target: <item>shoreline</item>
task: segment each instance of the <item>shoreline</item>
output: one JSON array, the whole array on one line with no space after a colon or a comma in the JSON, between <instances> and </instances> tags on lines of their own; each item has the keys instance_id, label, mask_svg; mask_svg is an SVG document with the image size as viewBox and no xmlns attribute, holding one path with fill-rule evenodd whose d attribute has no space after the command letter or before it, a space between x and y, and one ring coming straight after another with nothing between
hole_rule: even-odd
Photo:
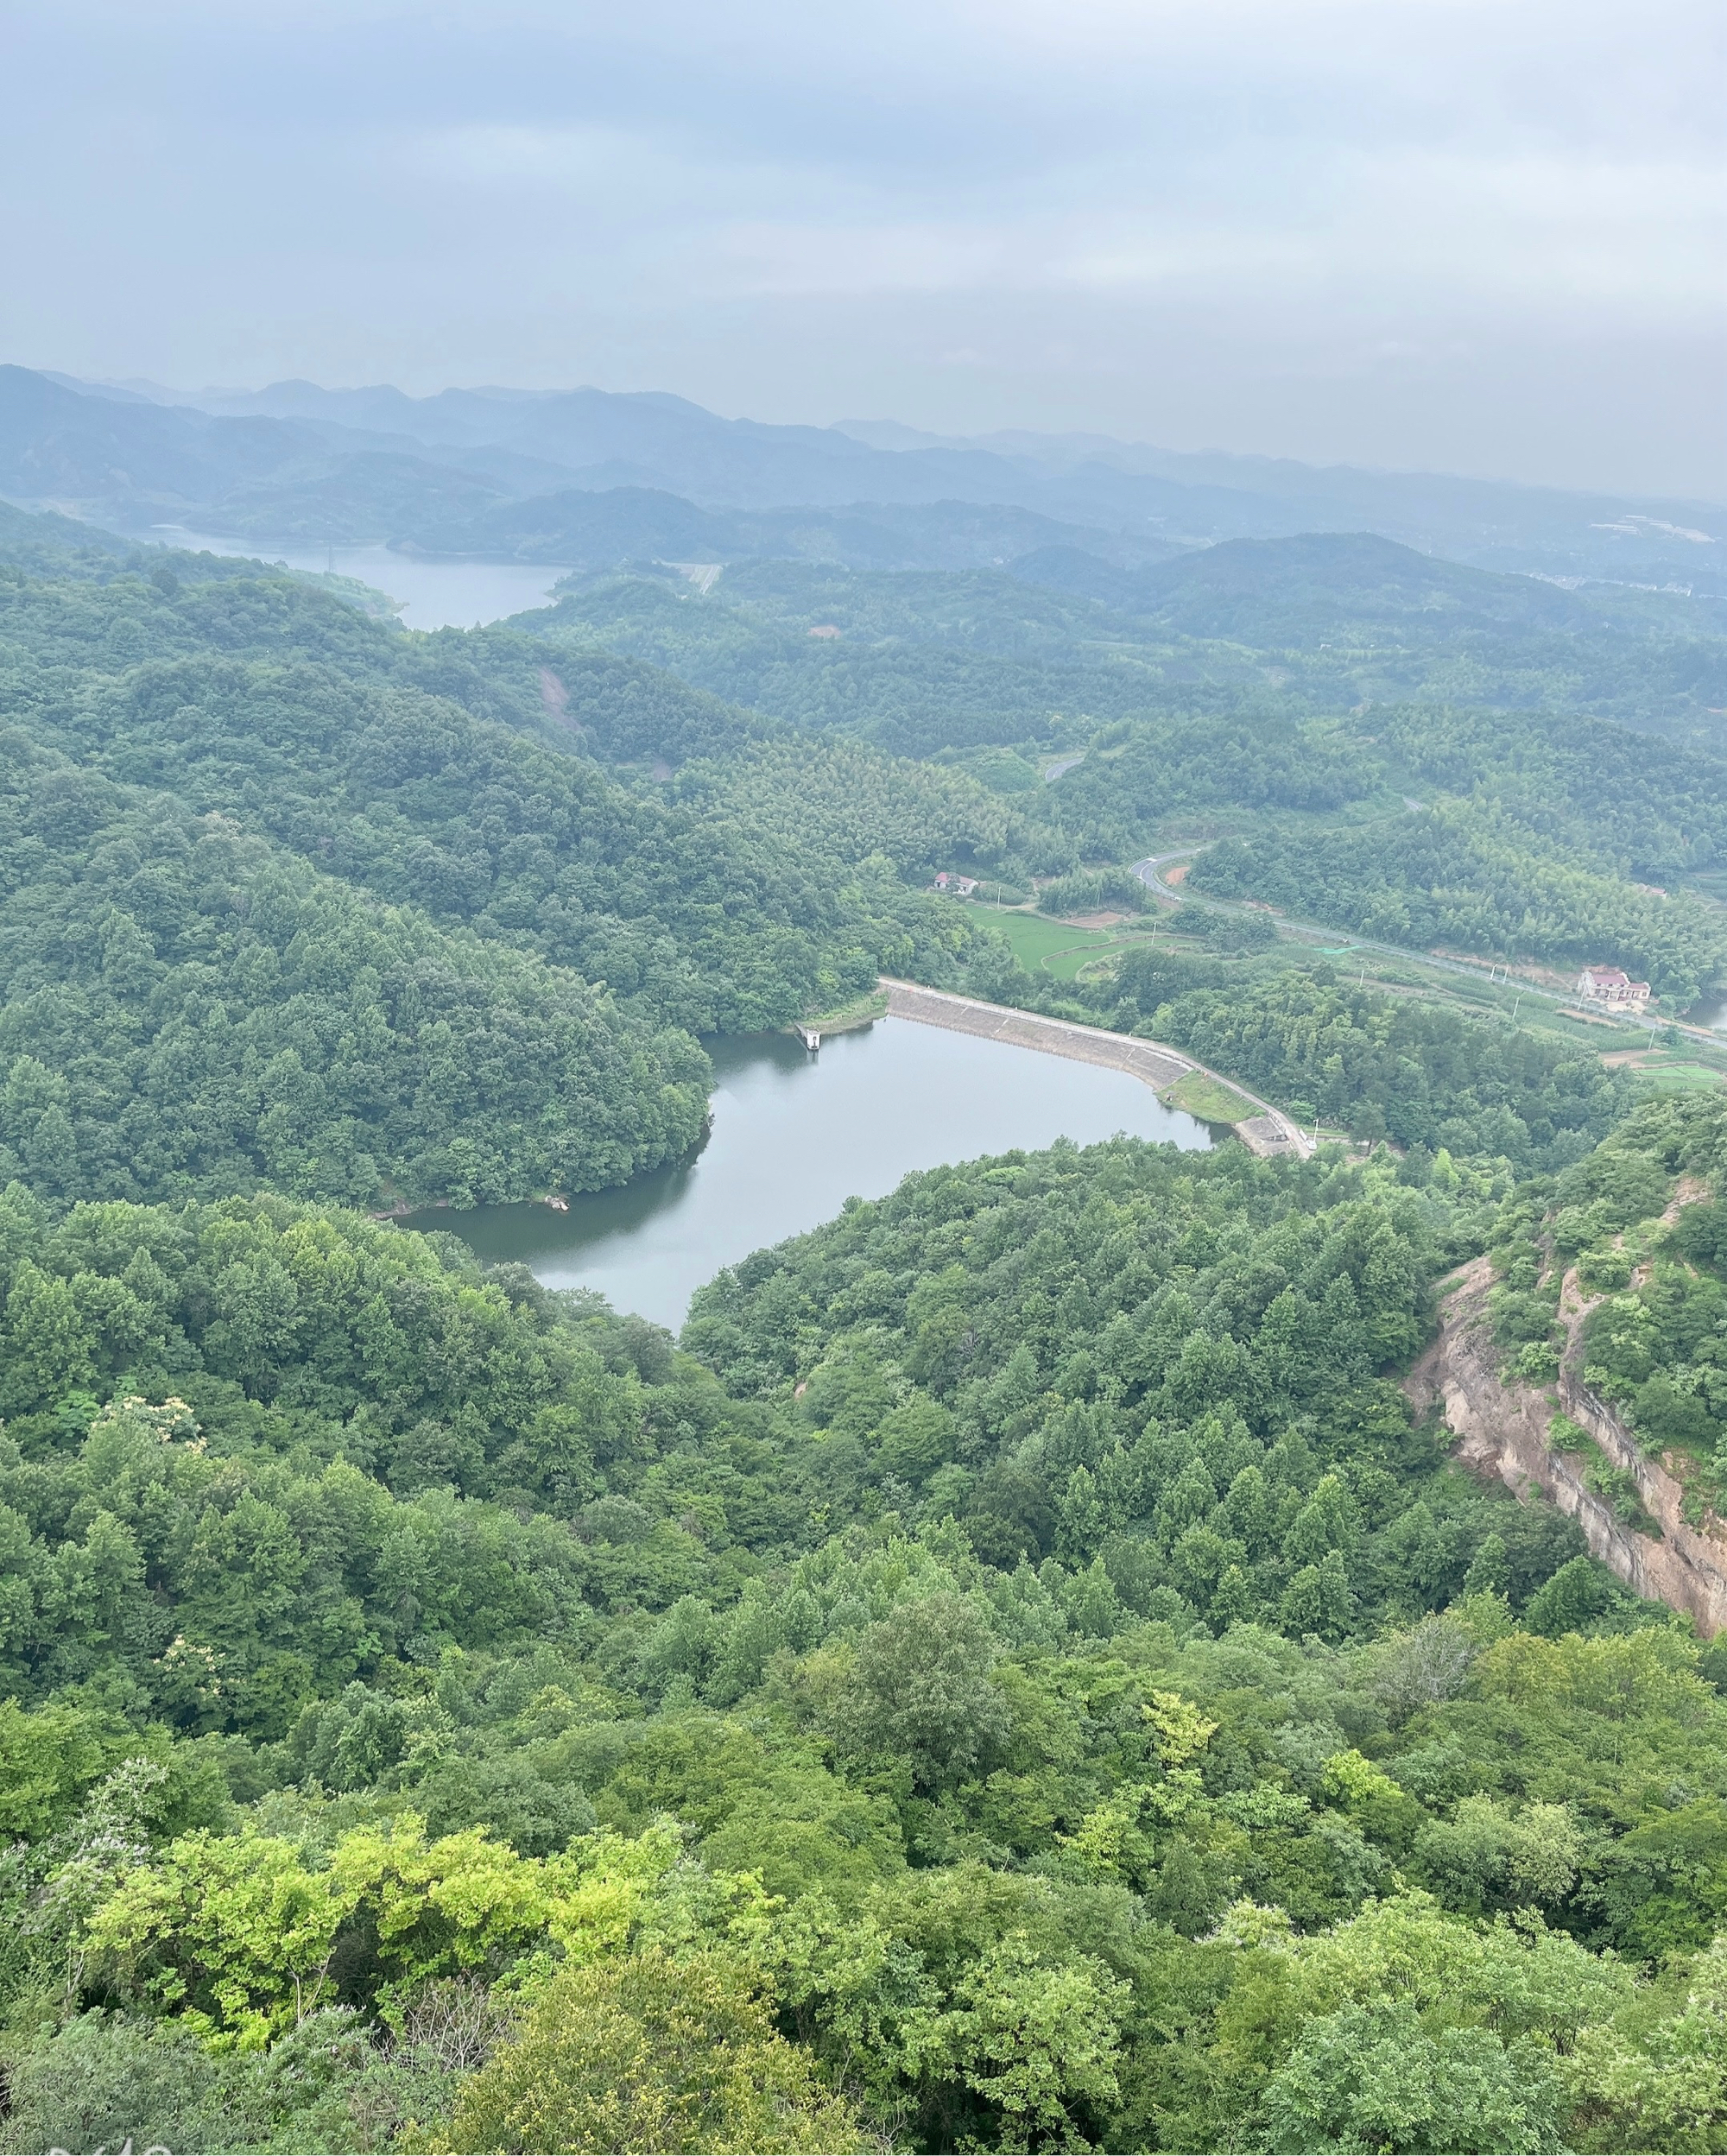
<instances>
[{"instance_id":1,"label":"shoreline","mask_svg":"<svg viewBox=\"0 0 1727 2156\"><path fill-rule=\"evenodd\" d=\"M868 1027L885 1016L895 1016L1123 1072L1148 1084L1161 1099L1186 1077L1207 1078L1247 1102L1260 1112L1226 1126L1259 1158L1312 1157L1316 1143L1294 1120L1237 1081L1168 1045L960 996L883 976L878 995L822 1029L823 1037ZM459 1210L447 1197L369 1211L366 1217L376 1222L396 1221L428 1210ZM563 1212L557 1194L541 1193L522 1202Z\"/></svg>"},{"instance_id":2,"label":"shoreline","mask_svg":"<svg viewBox=\"0 0 1727 2156\"><path fill-rule=\"evenodd\" d=\"M879 989L873 994L839 1008L835 1014L794 1021L778 1029L782 1033L800 1038L808 1031L814 1031L823 1039L864 1028L888 1014L889 998L885 991Z\"/></svg>"},{"instance_id":3,"label":"shoreline","mask_svg":"<svg viewBox=\"0 0 1727 2156\"><path fill-rule=\"evenodd\" d=\"M1185 1077L1199 1074L1229 1088L1261 1112L1230 1127L1252 1153L1264 1158L1311 1158L1316 1145L1290 1117L1234 1080L1170 1046L936 989L882 976L888 996L888 1015L1003 1041L1123 1072L1140 1078L1160 1095Z\"/></svg>"}]
</instances>

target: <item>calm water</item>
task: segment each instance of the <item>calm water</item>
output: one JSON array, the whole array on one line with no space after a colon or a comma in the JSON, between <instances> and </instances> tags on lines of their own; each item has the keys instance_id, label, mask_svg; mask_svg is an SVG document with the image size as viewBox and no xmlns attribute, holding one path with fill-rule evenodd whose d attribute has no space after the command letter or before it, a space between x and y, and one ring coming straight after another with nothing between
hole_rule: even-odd
<instances>
[{"instance_id":1,"label":"calm water","mask_svg":"<svg viewBox=\"0 0 1727 2156\"><path fill-rule=\"evenodd\" d=\"M908 1172L1013 1149L1044 1148L1062 1135L1089 1144L1121 1132L1200 1150L1212 1143L1207 1126L1161 1103L1148 1087L1128 1075L898 1019L829 1040L814 1058L788 1035L719 1042L711 1048L718 1080L710 1138L693 1160L642 1177L625 1188L573 1198L566 1215L535 1204L422 1211L409 1224L455 1231L486 1260L525 1261L547 1286L598 1288L619 1308L677 1329L693 1291L722 1267L833 1217L847 1196L885 1196Z\"/></svg>"},{"instance_id":2,"label":"calm water","mask_svg":"<svg viewBox=\"0 0 1727 2156\"><path fill-rule=\"evenodd\" d=\"M544 604L554 585L567 571L554 566L479 561L421 561L395 553L386 547L326 547L262 541L238 541L164 526L155 533L164 543L223 554L282 562L300 571L329 571L355 578L403 604L401 621L416 629L477 626Z\"/></svg>"}]
</instances>

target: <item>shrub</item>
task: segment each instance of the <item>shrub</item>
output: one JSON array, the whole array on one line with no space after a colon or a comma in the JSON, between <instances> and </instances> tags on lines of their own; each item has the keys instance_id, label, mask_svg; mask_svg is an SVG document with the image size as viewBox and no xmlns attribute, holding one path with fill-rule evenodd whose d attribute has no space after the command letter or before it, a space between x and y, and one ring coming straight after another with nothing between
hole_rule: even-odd
<instances>
[{"instance_id":1,"label":"shrub","mask_svg":"<svg viewBox=\"0 0 1727 2156\"><path fill-rule=\"evenodd\" d=\"M465 2087L456 2106L447 2149L482 2156L490 2152L839 2152L862 2149L866 2141L845 2104L819 2081L803 2052L778 2036L749 1973L724 1957L702 1952L678 1960L651 1952L567 1973L547 1988L516 2041L499 2052Z\"/></svg>"}]
</instances>

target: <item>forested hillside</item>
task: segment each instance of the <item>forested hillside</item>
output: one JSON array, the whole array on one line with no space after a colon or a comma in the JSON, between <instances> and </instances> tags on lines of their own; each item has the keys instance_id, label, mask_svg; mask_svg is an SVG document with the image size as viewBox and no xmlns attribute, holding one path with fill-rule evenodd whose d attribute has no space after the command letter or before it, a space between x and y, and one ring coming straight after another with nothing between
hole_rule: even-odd
<instances>
[{"instance_id":1,"label":"forested hillside","mask_svg":"<svg viewBox=\"0 0 1727 2156\"><path fill-rule=\"evenodd\" d=\"M744 821L696 823L608 780L591 760L567 752L591 734L610 760L686 758L750 740L750 722L648 669L596 659L542 680L520 637L404 637L282 577L231 578L168 591L127 577L98 586L16 585L0 626L28 659L16 672L13 706L33 736L111 775L168 789L197 808L233 812L345 878L535 947L629 996L644 989L659 1014L705 1030L743 1030L794 1015L787 977L807 996L837 945L884 932L826 888L838 863L775 833L772 853ZM909 894L895 895L910 926L920 916Z\"/></svg>"},{"instance_id":2,"label":"forested hillside","mask_svg":"<svg viewBox=\"0 0 1727 2156\"><path fill-rule=\"evenodd\" d=\"M1681 1008L1727 964L1718 920L1680 895L1665 907L1633 886L1712 869L1727 841L1727 768L1718 716L1727 705L1727 638L1709 594L1578 588L1439 563L1370 534L1228 542L1101 582L1056 572L866 573L814 562L746 561L699 591L673 570L571 578L558 604L523 623L561 666L598 650L629 654L788 727L957 765L1003 797L1006 825L978 857L1011 885L1106 861L1123 865L1173 836L1237 834L1257 847L1252 870L1226 850L1207 857L1211 888L1417 948L1439 944L1549 964L1619 963Z\"/></svg>"},{"instance_id":3,"label":"forested hillside","mask_svg":"<svg viewBox=\"0 0 1727 2156\"><path fill-rule=\"evenodd\" d=\"M415 909L375 905L215 810L198 816L181 800L124 787L0 739L0 956L9 996L0 1017L0 1170L52 1198L220 1195L258 1185L349 1198L509 1196L604 1185L687 1151L705 1123L708 1065L690 1034L622 1016L608 998L566 971L433 924Z\"/></svg>"},{"instance_id":4,"label":"forested hillside","mask_svg":"<svg viewBox=\"0 0 1727 2156\"><path fill-rule=\"evenodd\" d=\"M690 1034L763 1028L857 996L886 968L948 979L976 935L901 879L952 850L1000 844L1000 811L962 777L904 773L858 749L838 787L807 772L775 730L642 666L591 655L553 674L519 635L408 636L297 579L202 556L139 566L19 520L17 546L35 565L0 575L0 674L9 730L4 752L4 1164L46 1194L156 1197L274 1187L365 1203L513 1197L606 1185L686 1151L703 1129L706 1065ZM731 754L758 743L775 783L693 779L681 793L611 778L584 745L617 762Z\"/></svg>"},{"instance_id":5,"label":"forested hillside","mask_svg":"<svg viewBox=\"0 0 1727 2156\"><path fill-rule=\"evenodd\" d=\"M1403 759L1412 775L1455 797L1488 799L1538 834L1563 842L1642 877L1669 875L1718 860L1727 844L1727 773L1720 756L1635 735L1619 726L1573 715L1564 726L1540 724L1521 715L1402 708L1373 712L1370 722L1381 741Z\"/></svg>"},{"instance_id":6,"label":"forested hillside","mask_svg":"<svg viewBox=\"0 0 1727 2156\"><path fill-rule=\"evenodd\" d=\"M1344 2147L1371 2133L1412 2147L1705 2147L1721 2115L1718 2045L1727 1709L1694 1642L1581 1558L1574 1528L1458 1476L1378 1371L1420 1339L1424 1283L1504 1210L1489 1188L1415 1192L1382 1172L1117 1145L935 1173L713 1285L677 1355L664 1337L417 1237L274 1199L177 1209L7 1202L6 1657L17 1703L0 1728L0 1805L14 1836L5 1979L13 2038L8 2147L73 2124L91 2141L142 2115L188 2147L507 2147L513 2115L541 2146L583 2146L585 2105L622 2102L620 2137L684 2093L717 2119L693 2145L847 2147L886 2128L914 2145ZM707 2045L751 2062L735 2081L674 2048L674 2001Z\"/></svg>"},{"instance_id":7,"label":"forested hillside","mask_svg":"<svg viewBox=\"0 0 1727 2156\"><path fill-rule=\"evenodd\" d=\"M1558 1266L1587 1275L1589 1383L1685 1467L1699 1524L1727 1486L1720 1097L1656 1102L1585 1047L1342 977L1252 914L1186 906L1181 951L1142 939L1074 980L1024 972L988 914L927 890L939 866L1041 884L1041 915L1148 898L1125 866L1173 813L1213 818L1189 882L1496 950L1504 919L1555 954L1643 957L1677 997L1718 963L1708 908L1635 889L1635 869L1707 866L1724 802L1712 753L1532 707L1281 694L1263 654L1221 641L1297 603L1237 559L1132 572L1170 609L1234 609L1197 660L1075 650L1072 596L1030 594L1023 648L1001 642L1002 579L862 579L759 566L750 623L647 576L623 588L662 643L608 629L592 589L488 630L412 635L332 589L248 564L146 556L22 519L0 526L0 2147L257 2152L594 2150L1711 2151L1727 2142L1727 1649L1617 1584L1559 1510L1465 1472L1399 1388L1456 1267L1488 1256L1497 1355L1536 1384L1558 1368ZM1161 1039L1360 1141L1297 1161L1116 1141L943 1167L717 1275L679 1338L375 1215L386 1203L599 1188L686 1154L704 1127L710 1069L697 1038L831 1009L891 970ZM1379 625L1427 656L1500 634L1503 580L1376 566ZM1506 633L1584 653L1610 609L1545 587ZM701 686L659 669L690 620L735 648ZM1036 705L1056 676L1126 684L1110 711ZM1632 604L1600 635L1669 648Z\"/></svg>"},{"instance_id":8,"label":"forested hillside","mask_svg":"<svg viewBox=\"0 0 1727 2156\"><path fill-rule=\"evenodd\" d=\"M1370 536L1329 536L1224 544L1125 579L1106 569L1103 595L1012 574L1009 565L964 573L863 572L824 563L751 562L728 567L705 593L667 569L573 578L559 605L535 618L535 630L554 644L626 652L670 669L690 683L804 726L843 726L903 754L1078 734L1152 707L1197 716L1231 710L1300 719L1410 699L1465 707L1583 713L1702 743L1721 739L1713 720L1727 699L1727 626L1716 597L1590 585L1568 592L1534 579L1458 569Z\"/></svg>"},{"instance_id":9,"label":"forested hillside","mask_svg":"<svg viewBox=\"0 0 1727 2156\"><path fill-rule=\"evenodd\" d=\"M1727 933L1719 908L1674 902L1590 868L1578 857L1520 826L1495 805L1448 805L1318 836L1274 832L1249 839L1225 839L1198 857L1189 880L1195 890L1229 898L1251 897L1408 946L1496 952L1509 948L1569 970L1590 963L1616 964L1642 976L1682 1008L1727 967Z\"/></svg>"},{"instance_id":10,"label":"forested hillside","mask_svg":"<svg viewBox=\"0 0 1727 2156\"><path fill-rule=\"evenodd\" d=\"M1144 951L1129 953L1110 979L1088 992L1101 1018L1118 1027L1174 1043L1263 1092L1370 1142L1389 1138L1403 1152L1406 1174L1419 1177L1423 1163L1442 1149L1461 1160L1502 1159L1520 1173L1555 1171L1570 1164L1603 1139L1635 1102L1635 1084L1623 1069L1609 1070L1589 1051L1465 1018L1453 1011L1342 980L1332 967L1296 968L1251 960L1235 966Z\"/></svg>"}]
</instances>

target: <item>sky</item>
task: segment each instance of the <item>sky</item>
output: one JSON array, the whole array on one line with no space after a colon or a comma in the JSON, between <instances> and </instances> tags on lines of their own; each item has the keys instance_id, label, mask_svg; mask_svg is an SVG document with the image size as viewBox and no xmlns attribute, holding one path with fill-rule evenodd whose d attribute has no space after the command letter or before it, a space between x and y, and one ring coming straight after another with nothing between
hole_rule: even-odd
<instances>
[{"instance_id":1,"label":"sky","mask_svg":"<svg viewBox=\"0 0 1727 2156\"><path fill-rule=\"evenodd\" d=\"M1724 176L1724 25L1718 0L490 0L408 7L380 0L9 1L0 20L0 358L92 377L256 386L289 376L431 391L452 383L670 389L728 414L807 422L889 418L942 433L1089 430L1152 443L1727 500L1727 176Z\"/></svg>"}]
</instances>

